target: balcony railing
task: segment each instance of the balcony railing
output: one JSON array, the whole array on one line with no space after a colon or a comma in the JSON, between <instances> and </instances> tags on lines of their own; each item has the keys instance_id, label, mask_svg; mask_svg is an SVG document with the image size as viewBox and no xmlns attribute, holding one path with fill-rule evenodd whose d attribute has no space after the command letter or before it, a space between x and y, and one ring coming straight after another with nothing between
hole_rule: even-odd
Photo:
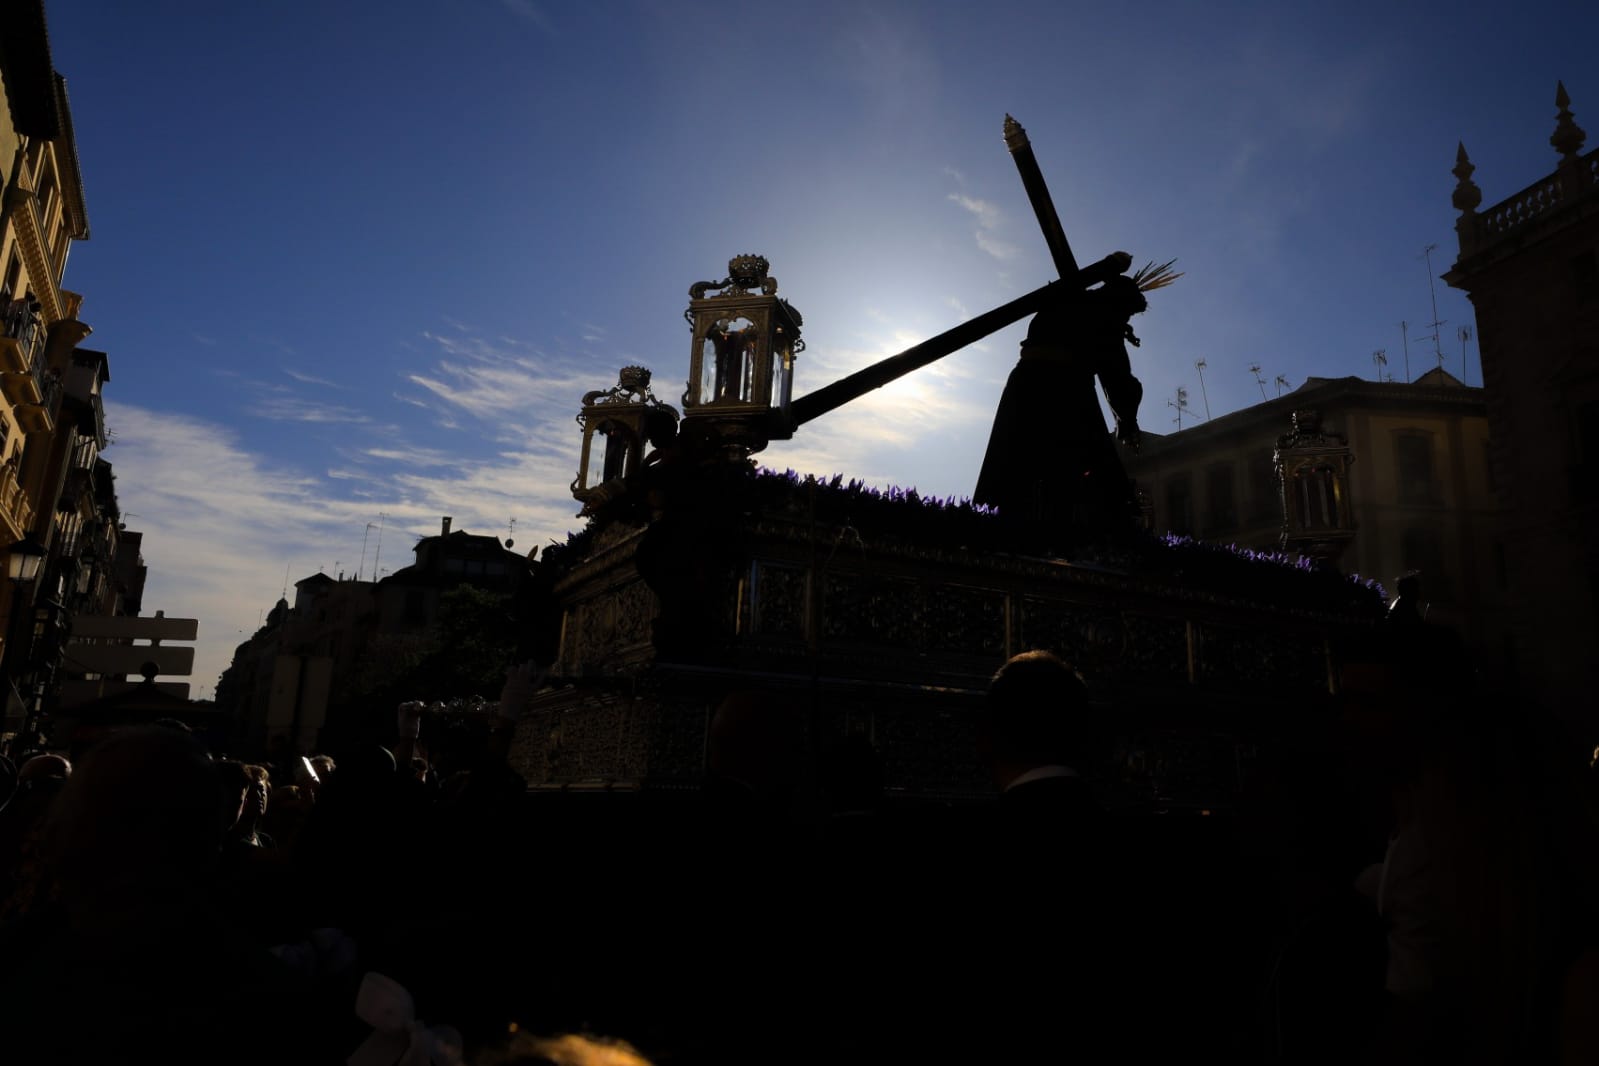
<instances>
[{"instance_id":1,"label":"balcony railing","mask_svg":"<svg viewBox=\"0 0 1599 1066\"><path fill-rule=\"evenodd\" d=\"M44 329L36 301L10 299L9 294L0 293L0 372L25 372L34 364L36 353L43 341Z\"/></svg>"},{"instance_id":2,"label":"balcony railing","mask_svg":"<svg viewBox=\"0 0 1599 1066\"><path fill-rule=\"evenodd\" d=\"M1481 248L1494 244L1566 204L1591 194L1599 185L1599 148L1578 159L1575 168L1563 164L1558 170L1489 208L1476 214L1473 223L1474 247Z\"/></svg>"},{"instance_id":3,"label":"balcony railing","mask_svg":"<svg viewBox=\"0 0 1599 1066\"><path fill-rule=\"evenodd\" d=\"M59 376L56 372L44 372L41 364L36 364L32 376L37 394L33 399L13 399L17 403L16 412L18 420L25 432L50 432L54 427L54 412L59 410L62 388Z\"/></svg>"}]
</instances>

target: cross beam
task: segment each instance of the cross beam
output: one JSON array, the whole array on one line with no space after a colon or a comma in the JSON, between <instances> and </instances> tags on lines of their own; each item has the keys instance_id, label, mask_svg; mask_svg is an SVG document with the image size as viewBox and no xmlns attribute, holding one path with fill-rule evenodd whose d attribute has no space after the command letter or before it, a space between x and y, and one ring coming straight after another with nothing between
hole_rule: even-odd
<instances>
[{"instance_id":1,"label":"cross beam","mask_svg":"<svg viewBox=\"0 0 1599 1066\"><path fill-rule=\"evenodd\" d=\"M1067 297L1107 278L1125 272L1132 258L1119 251L1083 269L1078 267L1023 128L1008 114L1004 126L1005 141L1014 159L1061 278L934 337L792 401L790 408L791 423L797 427L979 340L1038 311L1055 300Z\"/></svg>"}]
</instances>

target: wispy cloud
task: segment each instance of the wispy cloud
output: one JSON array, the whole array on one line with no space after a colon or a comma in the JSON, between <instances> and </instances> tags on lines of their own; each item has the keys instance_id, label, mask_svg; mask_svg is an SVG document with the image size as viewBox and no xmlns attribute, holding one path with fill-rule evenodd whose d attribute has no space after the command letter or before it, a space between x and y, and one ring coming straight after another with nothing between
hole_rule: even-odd
<instances>
[{"instance_id":1,"label":"wispy cloud","mask_svg":"<svg viewBox=\"0 0 1599 1066\"><path fill-rule=\"evenodd\" d=\"M443 356L430 371L407 374L407 381L483 422L498 424L526 422L530 410L549 403L570 411L585 392L603 383L611 375L574 358L552 356L520 343L490 342L474 336L458 338L430 333L425 335Z\"/></svg>"},{"instance_id":2,"label":"wispy cloud","mask_svg":"<svg viewBox=\"0 0 1599 1066\"><path fill-rule=\"evenodd\" d=\"M973 234L980 250L1001 261L1013 259L1019 250L1015 246L998 238L995 231L1001 227L1003 218L999 208L991 202L959 193L951 193L947 198L973 215L978 227Z\"/></svg>"},{"instance_id":3,"label":"wispy cloud","mask_svg":"<svg viewBox=\"0 0 1599 1066\"><path fill-rule=\"evenodd\" d=\"M330 380L312 375L289 367L281 368L285 374L297 381L308 384L312 384L337 389L344 389L344 386Z\"/></svg>"},{"instance_id":4,"label":"wispy cloud","mask_svg":"<svg viewBox=\"0 0 1599 1066\"><path fill-rule=\"evenodd\" d=\"M401 463L415 467L440 467L457 465L468 461L465 457L449 454L432 449L414 448L368 448L362 454L373 459Z\"/></svg>"},{"instance_id":5,"label":"wispy cloud","mask_svg":"<svg viewBox=\"0 0 1599 1066\"><path fill-rule=\"evenodd\" d=\"M371 417L350 407L321 403L289 395L275 395L261 398L248 411L252 416L274 421L331 424L362 424L372 422Z\"/></svg>"},{"instance_id":6,"label":"wispy cloud","mask_svg":"<svg viewBox=\"0 0 1599 1066\"><path fill-rule=\"evenodd\" d=\"M560 537L578 525L568 486L576 472L579 438L569 425L544 424L525 436L520 448L479 457L411 446L369 448L357 453L365 462L307 474L247 451L232 430L197 418L108 401L108 415L118 427L118 442L113 453L122 505L145 535L142 549L150 574L145 600L148 609L201 620L193 684L209 688L281 592L287 566L290 583L321 570L353 572L358 564L366 524L386 515L382 558L406 566L414 539L437 532L439 515L452 514L457 528L501 536L515 517L520 550Z\"/></svg>"}]
</instances>

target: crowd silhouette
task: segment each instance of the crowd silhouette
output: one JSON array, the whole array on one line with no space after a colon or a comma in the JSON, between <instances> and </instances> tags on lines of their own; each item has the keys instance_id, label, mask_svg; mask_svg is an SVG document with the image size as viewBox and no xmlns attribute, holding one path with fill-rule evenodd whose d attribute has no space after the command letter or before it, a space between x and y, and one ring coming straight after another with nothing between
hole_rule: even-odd
<instances>
[{"instance_id":1,"label":"crowd silhouette","mask_svg":"<svg viewBox=\"0 0 1599 1066\"><path fill-rule=\"evenodd\" d=\"M994 675L970 753L995 786L985 803L910 803L885 791L883 756L864 735L816 737L809 703L798 694L726 691L707 729L705 781L696 792L631 795L531 794L505 760L507 733L538 677L513 670L489 741L447 767L429 761L418 706L401 706L391 738L308 760L239 762L171 722L121 729L82 753L19 752L0 783L0 1055L8 1062L634 1064L966 1062L1571 1063L1599 1061L1599 842L1594 772L1554 720L1479 682L1457 641L1401 608L1336 649L1338 694L1320 706L1283 708L1295 721L1231 808L1184 816L1107 810L1097 791L1118 708L1097 706L1072 666L1041 650L1014 657Z\"/></svg>"}]
</instances>

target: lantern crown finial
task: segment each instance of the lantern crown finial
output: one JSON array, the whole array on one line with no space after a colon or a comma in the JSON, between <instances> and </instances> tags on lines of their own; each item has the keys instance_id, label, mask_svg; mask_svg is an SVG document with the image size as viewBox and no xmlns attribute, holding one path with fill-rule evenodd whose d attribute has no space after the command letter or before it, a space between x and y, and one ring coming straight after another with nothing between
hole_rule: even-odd
<instances>
[{"instance_id":1,"label":"lantern crown finial","mask_svg":"<svg viewBox=\"0 0 1599 1066\"><path fill-rule=\"evenodd\" d=\"M762 255L747 253L735 256L729 261L728 276L719 282L703 281L695 283L690 289L690 299L704 299L713 290L722 290L718 296L742 296L758 289L762 295L771 296L776 294L778 287L777 280L769 275L769 261Z\"/></svg>"}]
</instances>

